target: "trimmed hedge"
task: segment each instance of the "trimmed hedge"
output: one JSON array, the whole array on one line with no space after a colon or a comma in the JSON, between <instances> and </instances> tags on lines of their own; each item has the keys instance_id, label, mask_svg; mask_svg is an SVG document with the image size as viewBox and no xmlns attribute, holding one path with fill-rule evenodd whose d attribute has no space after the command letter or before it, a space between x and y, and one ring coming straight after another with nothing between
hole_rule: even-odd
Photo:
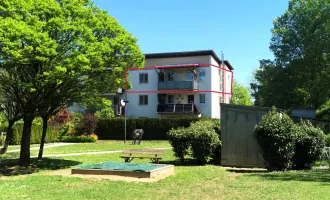
<instances>
[{"instance_id":1,"label":"trimmed hedge","mask_svg":"<svg viewBox=\"0 0 330 200\"><path fill-rule=\"evenodd\" d=\"M77 143L94 143L96 142L95 138L94 138L90 136L86 137L74 136L61 136L60 138L59 136L59 141L62 142Z\"/></svg>"},{"instance_id":2,"label":"trimmed hedge","mask_svg":"<svg viewBox=\"0 0 330 200\"><path fill-rule=\"evenodd\" d=\"M196 118L189 117L185 118L127 118L127 139L132 139L132 133L134 129L140 128L144 129L144 134L142 139L147 140L164 140L168 139L167 132L173 128L185 127L189 127L192 122L194 122L205 119L201 118ZM114 118L112 119L102 119L98 121L98 125L95 132L99 137L100 140L110 139L114 139L119 140L124 139L124 118Z\"/></svg>"},{"instance_id":3,"label":"trimmed hedge","mask_svg":"<svg viewBox=\"0 0 330 200\"><path fill-rule=\"evenodd\" d=\"M21 140L23 128L23 124L15 124L13 127L13 137L11 141L10 140L10 145L17 145L21 144ZM31 144L39 144L41 140L42 132L42 126L38 125L33 125L32 127L31 140ZM58 139L58 130L56 127L50 126L48 128L45 142L48 143L52 142L56 142Z\"/></svg>"}]
</instances>

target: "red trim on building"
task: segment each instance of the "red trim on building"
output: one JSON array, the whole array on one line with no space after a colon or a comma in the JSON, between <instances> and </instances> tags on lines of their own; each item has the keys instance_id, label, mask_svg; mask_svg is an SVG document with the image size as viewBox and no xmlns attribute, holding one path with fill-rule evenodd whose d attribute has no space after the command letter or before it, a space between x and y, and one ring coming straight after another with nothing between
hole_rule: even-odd
<instances>
[{"instance_id":1,"label":"red trim on building","mask_svg":"<svg viewBox=\"0 0 330 200\"><path fill-rule=\"evenodd\" d=\"M125 91L129 94L134 94L139 93L143 94L150 93L168 93L199 93L211 93L226 94L230 94L232 93L227 93L218 91L206 90L127 90L129 91Z\"/></svg>"},{"instance_id":2,"label":"red trim on building","mask_svg":"<svg viewBox=\"0 0 330 200\"><path fill-rule=\"evenodd\" d=\"M124 73L125 89L126 93L195 93L208 92L222 94L227 94L231 95L232 93L233 79L233 72L230 70L211 64L186 64L182 65L176 65L170 66L172 65L158 66L148 66L141 68L126 68L124 69ZM215 67L222 70L230 72L232 75L231 92L227 93L219 91L205 90L128 90L127 70L128 71L140 71L144 70L161 69L165 69L184 68L188 68L191 67Z\"/></svg>"}]
</instances>

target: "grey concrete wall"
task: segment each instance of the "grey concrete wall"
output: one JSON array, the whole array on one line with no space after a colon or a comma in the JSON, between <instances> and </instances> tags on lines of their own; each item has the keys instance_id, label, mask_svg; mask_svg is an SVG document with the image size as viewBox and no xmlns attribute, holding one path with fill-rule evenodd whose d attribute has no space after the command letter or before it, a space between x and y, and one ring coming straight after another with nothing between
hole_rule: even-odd
<instances>
[{"instance_id":1,"label":"grey concrete wall","mask_svg":"<svg viewBox=\"0 0 330 200\"><path fill-rule=\"evenodd\" d=\"M270 108L247 106L241 106L229 104L221 104L221 139L222 143L221 152L221 166L244 167L264 167L264 162L259 149L257 142L253 137L253 132L255 125L261 121L263 115L264 115L272 109Z\"/></svg>"}]
</instances>

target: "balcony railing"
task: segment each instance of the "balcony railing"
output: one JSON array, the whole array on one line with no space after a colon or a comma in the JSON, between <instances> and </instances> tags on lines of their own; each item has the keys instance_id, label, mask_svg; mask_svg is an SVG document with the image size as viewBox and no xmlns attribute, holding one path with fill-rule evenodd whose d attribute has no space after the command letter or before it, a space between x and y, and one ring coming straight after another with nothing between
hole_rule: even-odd
<instances>
[{"instance_id":1,"label":"balcony railing","mask_svg":"<svg viewBox=\"0 0 330 200\"><path fill-rule=\"evenodd\" d=\"M196 81L159 81L158 84L158 90L190 90L194 90L198 89L198 82Z\"/></svg>"},{"instance_id":2,"label":"balcony railing","mask_svg":"<svg viewBox=\"0 0 330 200\"><path fill-rule=\"evenodd\" d=\"M162 114L172 114L170 113L177 114L200 114L200 111L196 104L158 104L157 109L157 113Z\"/></svg>"}]
</instances>

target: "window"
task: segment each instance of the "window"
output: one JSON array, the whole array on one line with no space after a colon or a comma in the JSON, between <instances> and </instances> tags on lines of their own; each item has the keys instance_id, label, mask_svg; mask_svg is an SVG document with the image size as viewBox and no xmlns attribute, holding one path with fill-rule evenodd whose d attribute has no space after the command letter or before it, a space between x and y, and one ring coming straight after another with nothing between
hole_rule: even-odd
<instances>
[{"instance_id":1,"label":"window","mask_svg":"<svg viewBox=\"0 0 330 200\"><path fill-rule=\"evenodd\" d=\"M139 98L139 104L142 105L148 105L148 95L140 95Z\"/></svg>"},{"instance_id":2,"label":"window","mask_svg":"<svg viewBox=\"0 0 330 200\"><path fill-rule=\"evenodd\" d=\"M223 72L224 74L223 70L220 70L220 91L224 91L224 84L223 86L224 82L224 77Z\"/></svg>"},{"instance_id":3,"label":"window","mask_svg":"<svg viewBox=\"0 0 330 200\"><path fill-rule=\"evenodd\" d=\"M114 96L113 99L113 105L118 105L119 103L119 97L118 96Z\"/></svg>"},{"instance_id":4,"label":"window","mask_svg":"<svg viewBox=\"0 0 330 200\"><path fill-rule=\"evenodd\" d=\"M168 76L168 81L173 81L174 79L174 73L170 73L169 71Z\"/></svg>"},{"instance_id":5,"label":"window","mask_svg":"<svg viewBox=\"0 0 330 200\"><path fill-rule=\"evenodd\" d=\"M205 103L205 94L199 94L200 102L201 103Z\"/></svg>"},{"instance_id":6,"label":"window","mask_svg":"<svg viewBox=\"0 0 330 200\"><path fill-rule=\"evenodd\" d=\"M193 79L193 73L191 72L187 72L187 80L188 80L192 81Z\"/></svg>"},{"instance_id":7,"label":"window","mask_svg":"<svg viewBox=\"0 0 330 200\"><path fill-rule=\"evenodd\" d=\"M168 104L174 104L174 95L168 95Z\"/></svg>"},{"instance_id":8,"label":"window","mask_svg":"<svg viewBox=\"0 0 330 200\"><path fill-rule=\"evenodd\" d=\"M199 73L199 80L205 80L206 77L205 70L200 70Z\"/></svg>"},{"instance_id":9,"label":"window","mask_svg":"<svg viewBox=\"0 0 330 200\"><path fill-rule=\"evenodd\" d=\"M148 83L148 73L140 73L139 76L139 83Z\"/></svg>"}]
</instances>

